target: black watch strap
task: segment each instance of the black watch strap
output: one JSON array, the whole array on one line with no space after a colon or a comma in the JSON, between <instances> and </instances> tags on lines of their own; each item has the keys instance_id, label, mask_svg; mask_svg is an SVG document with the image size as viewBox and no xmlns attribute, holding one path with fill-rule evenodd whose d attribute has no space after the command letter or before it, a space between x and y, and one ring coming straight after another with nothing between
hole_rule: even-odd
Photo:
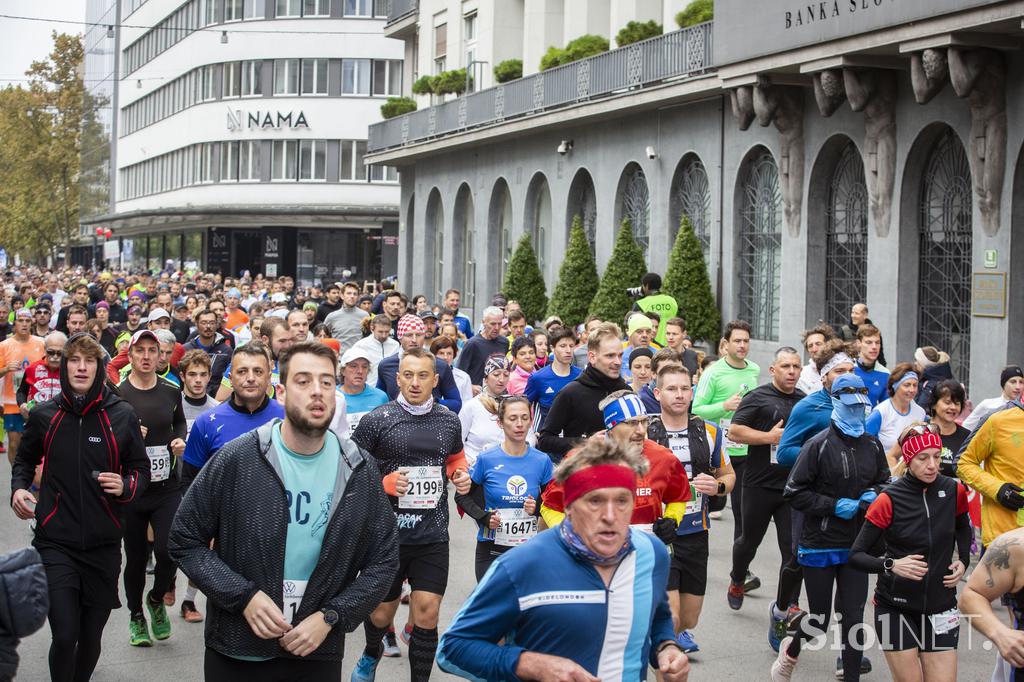
<instances>
[{"instance_id":1,"label":"black watch strap","mask_svg":"<svg viewBox=\"0 0 1024 682\"><path fill-rule=\"evenodd\" d=\"M718 490L717 495L719 496L724 495L726 491L726 487L724 483L725 482L719 481L718 484Z\"/></svg>"}]
</instances>

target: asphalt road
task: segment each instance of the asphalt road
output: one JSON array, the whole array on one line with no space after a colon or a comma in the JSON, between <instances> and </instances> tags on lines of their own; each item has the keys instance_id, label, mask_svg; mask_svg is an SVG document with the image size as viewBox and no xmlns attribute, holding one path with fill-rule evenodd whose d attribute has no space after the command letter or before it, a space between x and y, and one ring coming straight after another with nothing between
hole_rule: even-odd
<instances>
[{"instance_id":1,"label":"asphalt road","mask_svg":"<svg viewBox=\"0 0 1024 682\"><path fill-rule=\"evenodd\" d=\"M772 527L751 569L763 579L764 587L748 595L743 608L735 613L728 608L725 597L731 554L732 522L729 509L712 529L708 593L701 622L694 633L702 651L693 655L692 680L736 681L751 682L768 679L768 671L774 656L766 641L767 613L773 594L779 559ZM182 682L202 679L203 625L184 623L176 607L172 614L173 637L148 649L131 648L127 642L127 609L115 610L105 631L103 653L93 679L104 682L136 680ZM475 586L473 564L474 524L453 514L452 527L451 573L448 592L442 605L441 628L447 624ZM968 628L962 628L958 661L960 681L979 682L990 680L994 659L990 644L974 632L968 641ZM47 626L20 644L21 666L18 681L48 680L47 658L50 638ZM821 682L833 679L836 653L823 650L803 654L794 679ZM9 510L0 512L7 515L0 534L0 551L5 552L30 543L29 523L20 521ZM383 682L407 680L409 673L403 644L403 658L383 660L376 677ZM346 681L364 643L361 630L348 637L344 671ZM865 680L891 680L880 650L869 654L875 669ZM9 466L3 457L0 474L9 481ZM186 582L179 573L178 596L181 600ZM456 679L435 669L433 679ZM396 621L404 622L406 607L401 608ZM200 599L200 608L205 614L205 600ZM870 622L870 605L865 618Z\"/></svg>"}]
</instances>

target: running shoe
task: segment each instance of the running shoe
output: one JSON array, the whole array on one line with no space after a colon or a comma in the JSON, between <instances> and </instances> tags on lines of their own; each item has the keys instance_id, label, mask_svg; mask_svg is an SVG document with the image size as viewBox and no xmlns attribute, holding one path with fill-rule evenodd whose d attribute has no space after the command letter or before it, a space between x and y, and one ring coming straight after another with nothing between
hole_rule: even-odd
<instances>
[{"instance_id":1,"label":"running shoe","mask_svg":"<svg viewBox=\"0 0 1024 682\"><path fill-rule=\"evenodd\" d=\"M761 582L759 578L751 572L747 571L746 577L743 588L744 593L752 592L761 587Z\"/></svg>"},{"instance_id":2,"label":"running shoe","mask_svg":"<svg viewBox=\"0 0 1024 682\"><path fill-rule=\"evenodd\" d=\"M383 656L386 657L401 657L401 649L398 647L396 634L394 628L390 628L388 632L385 635L383 643L384 643Z\"/></svg>"},{"instance_id":3,"label":"running shoe","mask_svg":"<svg viewBox=\"0 0 1024 682\"><path fill-rule=\"evenodd\" d=\"M136 647L151 647L153 644L146 621L144 617L132 618L129 620L130 645Z\"/></svg>"},{"instance_id":4,"label":"running shoe","mask_svg":"<svg viewBox=\"0 0 1024 682\"><path fill-rule=\"evenodd\" d=\"M685 630L677 634L676 641L685 654L689 654L700 651L700 648L693 638L692 632Z\"/></svg>"},{"instance_id":5,"label":"running shoe","mask_svg":"<svg viewBox=\"0 0 1024 682\"><path fill-rule=\"evenodd\" d=\"M161 600L155 604L147 597L146 601L146 605L152 620L152 630L154 639L161 641L169 638L171 634L171 626L166 607Z\"/></svg>"},{"instance_id":6,"label":"running shoe","mask_svg":"<svg viewBox=\"0 0 1024 682\"><path fill-rule=\"evenodd\" d=\"M373 658L363 653L357 662L353 670L350 678L351 682L374 682L377 667L380 659Z\"/></svg>"},{"instance_id":7,"label":"running shoe","mask_svg":"<svg viewBox=\"0 0 1024 682\"><path fill-rule=\"evenodd\" d=\"M768 641L771 647L775 652L779 652L780 642L788 634L787 619L786 613L781 617L775 616L776 602L772 601L769 608L769 616Z\"/></svg>"},{"instance_id":8,"label":"running shoe","mask_svg":"<svg viewBox=\"0 0 1024 682\"><path fill-rule=\"evenodd\" d=\"M711 511L708 515L710 519L715 520L722 520L723 516L721 511Z\"/></svg>"},{"instance_id":9,"label":"running shoe","mask_svg":"<svg viewBox=\"0 0 1024 682\"><path fill-rule=\"evenodd\" d=\"M156 570L155 565L155 561L152 553L150 553L147 560L146 571L147 575L154 575Z\"/></svg>"},{"instance_id":10,"label":"running shoe","mask_svg":"<svg viewBox=\"0 0 1024 682\"><path fill-rule=\"evenodd\" d=\"M412 631L412 625L406 623L400 636L402 642L408 646L410 642Z\"/></svg>"},{"instance_id":11,"label":"running shoe","mask_svg":"<svg viewBox=\"0 0 1024 682\"><path fill-rule=\"evenodd\" d=\"M868 657L865 654L862 658L860 668L860 675L866 675L872 671L872 664ZM835 676L837 680L842 680L846 677L843 669L841 657L837 657Z\"/></svg>"},{"instance_id":12,"label":"running shoe","mask_svg":"<svg viewBox=\"0 0 1024 682\"><path fill-rule=\"evenodd\" d=\"M189 600L187 600L182 602L181 609L181 615L187 622L194 623L198 623L203 622L204 618L202 614L197 609L194 602Z\"/></svg>"},{"instance_id":13,"label":"running shoe","mask_svg":"<svg viewBox=\"0 0 1024 682\"><path fill-rule=\"evenodd\" d=\"M730 582L727 592L727 598L730 609L739 610L742 606L745 593L743 585Z\"/></svg>"},{"instance_id":14,"label":"running shoe","mask_svg":"<svg viewBox=\"0 0 1024 682\"><path fill-rule=\"evenodd\" d=\"M770 670L770 678L772 682L789 682L795 669L798 659L791 657L787 652L788 647L793 637L786 637L781 641L777 658L773 663Z\"/></svg>"}]
</instances>

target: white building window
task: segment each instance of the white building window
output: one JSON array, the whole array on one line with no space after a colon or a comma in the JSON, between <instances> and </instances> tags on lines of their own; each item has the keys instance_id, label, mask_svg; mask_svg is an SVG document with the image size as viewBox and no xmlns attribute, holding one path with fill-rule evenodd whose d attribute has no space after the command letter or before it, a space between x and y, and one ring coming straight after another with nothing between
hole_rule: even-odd
<instances>
[{"instance_id":1,"label":"white building window","mask_svg":"<svg viewBox=\"0 0 1024 682\"><path fill-rule=\"evenodd\" d=\"M205 0L206 4L204 18L204 25L208 25L217 23L217 4L216 0ZM163 33L170 33L168 32L160 32Z\"/></svg>"},{"instance_id":2,"label":"white building window","mask_svg":"<svg viewBox=\"0 0 1024 682\"><path fill-rule=\"evenodd\" d=\"M215 72L215 65L210 65L201 67L200 100L205 101L216 99Z\"/></svg>"},{"instance_id":3,"label":"white building window","mask_svg":"<svg viewBox=\"0 0 1024 682\"><path fill-rule=\"evenodd\" d=\"M196 175L198 183L208 183L213 182L214 177L213 158L214 143L203 143L199 145L199 152L196 158L197 164Z\"/></svg>"},{"instance_id":4,"label":"white building window","mask_svg":"<svg viewBox=\"0 0 1024 682\"><path fill-rule=\"evenodd\" d=\"M373 95L384 95L397 96L401 94L402 62L399 60L375 60L373 63Z\"/></svg>"},{"instance_id":5,"label":"white building window","mask_svg":"<svg viewBox=\"0 0 1024 682\"><path fill-rule=\"evenodd\" d=\"M398 182L398 172L395 167L389 166L374 165L374 166L369 167L369 180L372 182Z\"/></svg>"},{"instance_id":6,"label":"white building window","mask_svg":"<svg viewBox=\"0 0 1024 682\"><path fill-rule=\"evenodd\" d=\"M364 181L367 177L367 172L363 162L363 158L366 152L366 141L362 140L341 140L341 160L339 176L340 180L351 180Z\"/></svg>"},{"instance_id":7,"label":"white building window","mask_svg":"<svg viewBox=\"0 0 1024 682\"><path fill-rule=\"evenodd\" d=\"M242 62L231 62L223 64L222 93L222 97L238 97L241 93L241 76Z\"/></svg>"},{"instance_id":8,"label":"white building window","mask_svg":"<svg viewBox=\"0 0 1024 682\"><path fill-rule=\"evenodd\" d=\"M389 15L391 0L374 0L374 16L380 18L387 18Z\"/></svg>"},{"instance_id":9,"label":"white building window","mask_svg":"<svg viewBox=\"0 0 1024 682\"><path fill-rule=\"evenodd\" d=\"M261 19L265 17L265 0L244 0L244 5L243 18L247 20L254 19Z\"/></svg>"},{"instance_id":10,"label":"white building window","mask_svg":"<svg viewBox=\"0 0 1024 682\"><path fill-rule=\"evenodd\" d=\"M371 60L367 59L343 59L342 64L342 94L370 95L370 88Z\"/></svg>"},{"instance_id":11,"label":"white building window","mask_svg":"<svg viewBox=\"0 0 1024 682\"><path fill-rule=\"evenodd\" d=\"M299 66L300 60L296 59L283 59L274 61L274 95L297 95L299 91Z\"/></svg>"},{"instance_id":12,"label":"white building window","mask_svg":"<svg viewBox=\"0 0 1024 682\"><path fill-rule=\"evenodd\" d=\"M247 96L258 96L262 94L261 74L263 65L262 61L243 61L241 64L241 88L240 95L244 97Z\"/></svg>"},{"instance_id":13,"label":"white building window","mask_svg":"<svg viewBox=\"0 0 1024 682\"><path fill-rule=\"evenodd\" d=\"M372 0L345 0L344 5L344 16L349 17L371 17L373 12L373 4Z\"/></svg>"},{"instance_id":14,"label":"white building window","mask_svg":"<svg viewBox=\"0 0 1024 682\"><path fill-rule=\"evenodd\" d=\"M302 9L302 0L276 0L276 17L280 18L289 17L300 17Z\"/></svg>"},{"instance_id":15,"label":"white building window","mask_svg":"<svg viewBox=\"0 0 1024 682\"><path fill-rule=\"evenodd\" d=\"M238 159L240 142L221 142L221 167L220 182L234 181L238 181L239 169Z\"/></svg>"},{"instance_id":16,"label":"white building window","mask_svg":"<svg viewBox=\"0 0 1024 682\"><path fill-rule=\"evenodd\" d=\"M313 16L330 16L329 0L304 0L303 15L308 17Z\"/></svg>"},{"instance_id":17,"label":"white building window","mask_svg":"<svg viewBox=\"0 0 1024 682\"><path fill-rule=\"evenodd\" d=\"M302 140L299 144L299 180L326 180L326 150L327 144L326 140Z\"/></svg>"},{"instance_id":18,"label":"white building window","mask_svg":"<svg viewBox=\"0 0 1024 682\"><path fill-rule=\"evenodd\" d=\"M243 0L224 0L224 5L225 9L224 14L224 21L226 22L239 21L243 19L243 14L244 4Z\"/></svg>"},{"instance_id":19,"label":"white building window","mask_svg":"<svg viewBox=\"0 0 1024 682\"><path fill-rule=\"evenodd\" d=\"M298 140L274 140L272 150L272 180L297 180L297 164Z\"/></svg>"},{"instance_id":20,"label":"white building window","mask_svg":"<svg viewBox=\"0 0 1024 682\"><path fill-rule=\"evenodd\" d=\"M262 148L260 140L249 140L240 142L239 157L239 168L238 179L242 181L261 181L261 150Z\"/></svg>"},{"instance_id":21,"label":"white building window","mask_svg":"<svg viewBox=\"0 0 1024 682\"><path fill-rule=\"evenodd\" d=\"M328 92L328 59L302 59L302 66L301 90L303 95L326 95Z\"/></svg>"}]
</instances>

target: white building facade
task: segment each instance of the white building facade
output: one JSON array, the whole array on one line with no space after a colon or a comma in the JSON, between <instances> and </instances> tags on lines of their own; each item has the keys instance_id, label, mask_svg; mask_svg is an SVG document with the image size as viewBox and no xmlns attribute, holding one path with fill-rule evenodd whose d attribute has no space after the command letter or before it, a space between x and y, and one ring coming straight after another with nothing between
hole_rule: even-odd
<instances>
[{"instance_id":1,"label":"white building facade","mask_svg":"<svg viewBox=\"0 0 1024 682\"><path fill-rule=\"evenodd\" d=\"M402 94L403 45L383 37L387 0L122 0L119 27L119 67L113 213L92 219L89 224L113 228L125 267L159 269L169 260L179 265L236 275L243 271L293 275L303 284L338 280L346 269L357 279L374 279L395 271L399 185L394 167L364 167L368 125L381 119L380 107L388 97Z\"/></svg>"}]
</instances>

